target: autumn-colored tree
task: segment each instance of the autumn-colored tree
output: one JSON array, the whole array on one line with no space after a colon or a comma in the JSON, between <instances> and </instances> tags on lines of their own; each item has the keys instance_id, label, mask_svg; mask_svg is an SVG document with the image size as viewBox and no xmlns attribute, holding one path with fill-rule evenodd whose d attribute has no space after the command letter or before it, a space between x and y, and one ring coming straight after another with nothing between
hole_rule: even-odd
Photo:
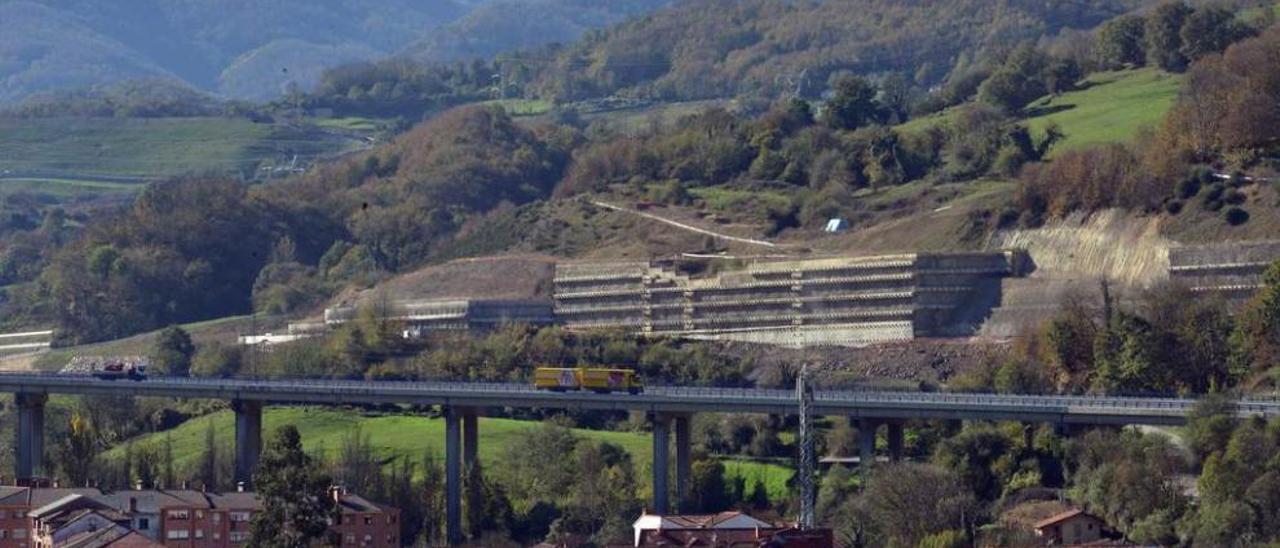
<instances>
[{"instance_id":1,"label":"autumn-colored tree","mask_svg":"<svg viewBox=\"0 0 1280 548\"><path fill-rule=\"evenodd\" d=\"M66 436L60 440L57 450L59 470L70 486L86 486L93 477L94 464L101 449L97 433L92 424L79 414L75 413L71 415Z\"/></svg>"},{"instance_id":2,"label":"autumn-colored tree","mask_svg":"<svg viewBox=\"0 0 1280 548\"><path fill-rule=\"evenodd\" d=\"M1231 336L1232 351L1231 358L1231 371L1235 377L1242 378L1263 372L1280 364L1280 261L1269 267L1263 275L1263 287L1246 305L1239 315L1235 330Z\"/></svg>"}]
</instances>

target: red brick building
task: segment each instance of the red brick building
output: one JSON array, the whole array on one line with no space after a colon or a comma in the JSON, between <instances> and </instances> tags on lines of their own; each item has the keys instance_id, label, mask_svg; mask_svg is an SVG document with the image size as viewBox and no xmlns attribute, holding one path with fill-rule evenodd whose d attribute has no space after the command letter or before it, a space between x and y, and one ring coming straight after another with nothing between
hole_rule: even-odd
<instances>
[{"instance_id":1,"label":"red brick building","mask_svg":"<svg viewBox=\"0 0 1280 548\"><path fill-rule=\"evenodd\" d=\"M261 502L253 492L216 493L192 490L134 490L105 493L96 489L59 489L16 487L0 487L0 548L42 548L34 540L41 529L52 537L58 534L60 525L71 522L63 518L90 511L116 524L125 532L111 542L138 543L138 537L171 548L229 548L241 545L249 538L250 522L254 514L261 510ZM400 546L400 511L336 488L330 491L339 512L330 529L331 541L342 546L390 548ZM31 514L37 511L42 515L59 519L40 523ZM76 531L107 535L99 531L111 528L104 523L92 531ZM83 525L90 517L84 517L75 522Z\"/></svg>"}]
</instances>

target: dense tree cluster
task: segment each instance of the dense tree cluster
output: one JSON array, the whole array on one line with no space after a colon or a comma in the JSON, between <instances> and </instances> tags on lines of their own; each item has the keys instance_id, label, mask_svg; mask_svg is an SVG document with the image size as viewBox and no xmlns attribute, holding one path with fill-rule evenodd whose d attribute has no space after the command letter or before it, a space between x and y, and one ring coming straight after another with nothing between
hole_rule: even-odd
<instances>
[{"instance_id":1,"label":"dense tree cluster","mask_svg":"<svg viewBox=\"0 0 1280 548\"><path fill-rule=\"evenodd\" d=\"M1080 67L1074 60L1067 58L1058 58L1028 43L1018 46L981 85L978 90L978 99L1016 113L1031 102L1050 94L1056 94L1073 89L1083 75Z\"/></svg>"},{"instance_id":2,"label":"dense tree cluster","mask_svg":"<svg viewBox=\"0 0 1280 548\"><path fill-rule=\"evenodd\" d=\"M928 2L906 3L878 0L854 0L814 3L795 3L772 0L756 0L749 2L724 1L688 3L591 35L574 45L547 53L555 59L539 71L533 85L537 95L569 100L620 93L668 100L757 94L770 97L798 91L803 96L817 96L829 76L845 70L860 74L902 73L920 87L938 84L951 72L958 52L980 57L1005 44L1049 34L1066 27L1089 28L1126 10L1131 4L1118 1L1084 2Z\"/></svg>"},{"instance_id":3,"label":"dense tree cluster","mask_svg":"<svg viewBox=\"0 0 1280 548\"><path fill-rule=\"evenodd\" d=\"M1213 5L1193 8L1180 0L1164 2L1148 15L1125 15L1106 22L1099 30L1097 38L1097 55L1103 67L1118 68L1151 64L1170 71L1181 71L1190 63L1209 55L1222 52L1230 45L1253 34L1257 31L1239 18L1236 13L1225 7Z\"/></svg>"},{"instance_id":4,"label":"dense tree cluster","mask_svg":"<svg viewBox=\"0 0 1280 548\"><path fill-rule=\"evenodd\" d=\"M1251 389L1268 386L1276 376L1276 351L1280 344L1280 267L1280 263L1269 268L1264 276L1264 288L1235 315L1226 302L1210 297L1189 295L1188 290L1175 286L1154 289L1140 296L1132 309L1111 304L1104 285L1102 300L1074 294L1069 304L1055 317L1022 339L1009 360L977 371L952 384L959 389L992 389L1010 393L1100 392L1123 393L1179 393L1200 394L1237 388Z\"/></svg>"},{"instance_id":5,"label":"dense tree cluster","mask_svg":"<svg viewBox=\"0 0 1280 548\"><path fill-rule=\"evenodd\" d=\"M265 261L276 234L290 232L290 224L300 222L293 212L278 209L250 195L242 184L234 181L190 179L156 184L147 188L129 208L114 215L103 215L88 226L83 236L60 250L41 276L52 302L58 303L54 314L61 328L58 335L63 342L80 342L110 338L171 324L245 312L250 289ZM301 241L312 245L324 236L324 224L306 223L312 237ZM318 250L304 246L299 255L318 255Z\"/></svg>"},{"instance_id":6,"label":"dense tree cluster","mask_svg":"<svg viewBox=\"0 0 1280 548\"><path fill-rule=\"evenodd\" d=\"M242 113L248 107L235 103L224 103L182 84L167 79L154 78L127 81L100 88L48 93L35 95L14 106L0 110L0 116L23 118L71 117L99 117L146 118L231 115Z\"/></svg>"},{"instance_id":7,"label":"dense tree cluster","mask_svg":"<svg viewBox=\"0 0 1280 548\"><path fill-rule=\"evenodd\" d=\"M791 222L809 226L849 210L856 203L852 193L861 189L877 190L930 176L941 181L968 180L990 174L1015 174L1024 163L1040 160L1061 136L1055 127L1037 138L1013 118L1000 110L979 106L962 109L947 121L921 132L903 133L879 124L891 115L873 86L864 80L852 77L841 79L832 102L828 103L819 124L805 101L784 101L754 120L716 109L681 120L674 128L639 136L623 136L579 148L564 180L557 187L555 196L564 197L625 182L646 190L652 200L668 203L687 203L686 187L757 181L779 182L796 188L791 205L768 213L779 229Z\"/></svg>"},{"instance_id":8,"label":"dense tree cluster","mask_svg":"<svg viewBox=\"0 0 1280 548\"><path fill-rule=\"evenodd\" d=\"M1275 528L1280 502L1276 497L1280 469L1273 457L1280 442L1280 422L1254 419L1238 422L1230 417L1234 411L1229 401L1209 399L1193 413L1188 429L1194 455L1187 455L1163 436L1129 431L1118 433L1095 431L1068 443L1067 460L1074 483L1070 496L1120 529L1134 542L1164 545L1228 546L1263 545L1280 540L1280 529ZM1178 476L1188 473L1198 474L1198 497L1192 498L1185 493Z\"/></svg>"},{"instance_id":9,"label":"dense tree cluster","mask_svg":"<svg viewBox=\"0 0 1280 548\"><path fill-rule=\"evenodd\" d=\"M499 67L483 61L455 64L423 64L404 58L393 58L388 60L347 64L325 70L313 91L298 90L277 102L279 107L298 106L310 109L331 109L337 115L392 118L398 117L417 122L426 115L460 104L498 96L494 76L501 73Z\"/></svg>"},{"instance_id":10,"label":"dense tree cluster","mask_svg":"<svg viewBox=\"0 0 1280 548\"><path fill-rule=\"evenodd\" d=\"M1280 79L1277 75L1280 60L1275 53L1280 46L1280 29L1273 27L1258 37L1246 40L1226 49L1225 53L1208 55L1192 65L1186 76L1178 101L1168 115L1156 139L1168 154L1186 161L1203 162L1225 159L1239 167L1246 167L1271 153L1278 138L1279 117L1275 104L1280 95Z\"/></svg>"}]
</instances>

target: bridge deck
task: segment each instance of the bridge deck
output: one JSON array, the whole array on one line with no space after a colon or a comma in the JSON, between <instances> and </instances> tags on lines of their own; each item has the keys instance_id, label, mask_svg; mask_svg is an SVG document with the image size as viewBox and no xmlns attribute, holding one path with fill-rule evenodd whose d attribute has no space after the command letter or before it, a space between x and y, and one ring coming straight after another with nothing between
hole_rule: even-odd
<instances>
[{"instance_id":1,"label":"bridge deck","mask_svg":"<svg viewBox=\"0 0 1280 548\"><path fill-rule=\"evenodd\" d=\"M624 410L660 412L738 412L788 415L797 413L797 399L791 390L685 387L650 387L640 394L576 392L549 392L525 384L489 383L317 380L206 379L153 377L143 381L102 380L86 376L43 374L0 374L0 392L39 394L67 394L221 399L283 404L402 404L498 407ZM1191 399L1084 396L1036 396L940 393L848 391L816 391L814 408L818 414L856 417L1034 421L1059 423L1180 425L1197 400ZM1246 400L1237 403L1240 416L1280 416L1280 400Z\"/></svg>"}]
</instances>

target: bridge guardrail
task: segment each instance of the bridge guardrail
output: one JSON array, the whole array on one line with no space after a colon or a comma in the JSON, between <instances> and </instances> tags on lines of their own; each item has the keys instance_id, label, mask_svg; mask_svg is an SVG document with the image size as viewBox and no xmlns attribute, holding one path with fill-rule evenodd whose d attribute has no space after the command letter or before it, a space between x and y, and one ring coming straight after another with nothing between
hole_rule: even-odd
<instances>
[{"instance_id":1,"label":"bridge guardrail","mask_svg":"<svg viewBox=\"0 0 1280 548\"><path fill-rule=\"evenodd\" d=\"M200 388L227 392L244 391L286 397L291 392L345 396L401 395L406 396L451 394L468 395L532 395L554 401L570 398L573 394L551 393L520 383L439 381L366 381L360 380L243 378L221 379L171 377L153 377L136 385L131 381L106 381L89 376L46 373L0 373L0 382L6 380L63 387L102 386L135 386L162 389L167 386ZM1057 408L1110 409L1133 411L1177 411L1184 414L1196 403L1195 399L1055 395L1049 396L965 393L871 391L819 391L814 392L817 403L918 404L924 406L948 405L959 406L997 406L1032 410ZM717 400L735 400L741 403L772 405L794 401L796 392L783 389L651 386L644 395L648 400L667 398L673 403L703 403L714 405ZM1280 416L1280 399L1264 397L1239 400L1234 403L1240 412ZM630 395L619 395L620 398L637 398ZM601 396L586 393L591 399Z\"/></svg>"}]
</instances>

